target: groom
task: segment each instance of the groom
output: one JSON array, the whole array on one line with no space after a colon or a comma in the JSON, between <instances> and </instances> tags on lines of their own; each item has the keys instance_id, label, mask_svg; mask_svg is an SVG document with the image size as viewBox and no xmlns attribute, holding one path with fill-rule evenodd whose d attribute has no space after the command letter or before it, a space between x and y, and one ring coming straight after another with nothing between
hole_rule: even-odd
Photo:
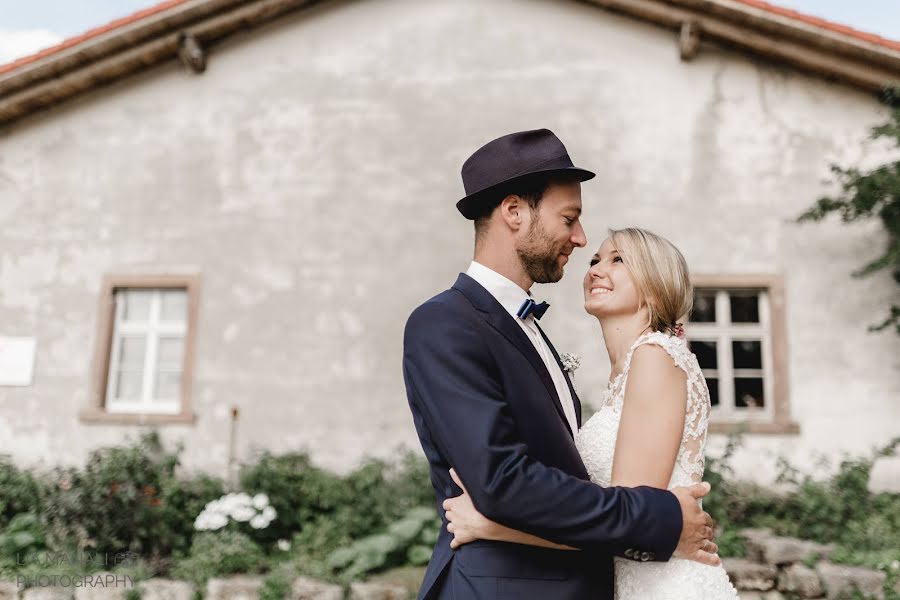
<instances>
[{"instance_id":1,"label":"groom","mask_svg":"<svg viewBox=\"0 0 900 600\"><path fill-rule=\"evenodd\" d=\"M477 509L488 519L582 551L555 550L501 542L477 541L451 550L446 518L440 534L419 593L419 599L466 600L503 598L546 600L613 598L613 555L640 561L665 561L677 551L679 556L716 565L717 557L702 550L714 548L710 518L695 501L706 493L706 484L669 491L648 488L602 488L592 483L572 439L581 423L581 405L552 345L537 323L549 306L530 297L531 284L559 282L571 251L587 243L581 224L581 183L595 174L574 166L562 142L551 132L544 129L510 134L487 143L464 162L461 173L467 196L457 203L459 212L475 223L475 258L453 286L416 308L407 322L404 340L403 372L412 417L430 468L438 503L463 493L448 473L454 467Z\"/></svg>"}]
</instances>

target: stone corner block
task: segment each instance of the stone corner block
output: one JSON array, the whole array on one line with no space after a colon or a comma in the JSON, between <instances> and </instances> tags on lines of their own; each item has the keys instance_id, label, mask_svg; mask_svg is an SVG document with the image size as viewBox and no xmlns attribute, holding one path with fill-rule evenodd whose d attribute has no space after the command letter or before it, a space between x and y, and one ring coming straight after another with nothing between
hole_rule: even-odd
<instances>
[{"instance_id":1,"label":"stone corner block","mask_svg":"<svg viewBox=\"0 0 900 600\"><path fill-rule=\"evenodd\" d=\"M828 598L833 600L852 593L856 589L866 596L880 600L884 598L884 585L886 578L886 574L879 571L865 568L831 564L823 561L817 564L816 570L821 580Z\"/></svg>"},{"instance_id":2,"label":"stone corner block","mask_svg":"<svg viewBox=\"0 0 900 600\"><path fill-rule=\"evenodd\" d=\"M241 575L229 577L210 579L207 583L207 588L205 600L257 600L263 581L262 577Z\"/></svg>"},{"instance_id":3,"label":"stone corner block","mask_svg":"<svg viewBox=\"0 0 900 600\"><path fill-rule=\"evenodd\" d=\"M404 586L396 584L381 582L356 582L351 585L349 600L407 600L409 597L409 593Z\"/></svg>"},{"instance_id":4,"label":"stone corner block","mask_svg":"<svg viewBox=\"0 0 900 600\"><path fill-rule=\"evenodd\" d=\"M138 588L141 593L141 600L193 600L195 590L195 586L189 582L159 578L152 578L138 583Z\"/></svg>"},{"instance_id":5,"label":"stone corner block","mask_svg":"<svg viewBox=\"0 0 900 600\"><path fill-rule=\"evenodd\" d=\"M289 600L344 600L344 591L342 587L336 584L332 584L305 577L297 577L292 583Z\"/></svg>"},{"instance_id":6,"label":"stone corner block","mask_svg":"<svg viewBox=\"0 0 900 600\"><path fill-rule=\"evenodd\" d=\"M777 569L772 566L753 562L745 559L725 558L722 563L732 583L738 590L753 591L771 591L775 586L777 575Z\"/></svg>"}]
</instances>

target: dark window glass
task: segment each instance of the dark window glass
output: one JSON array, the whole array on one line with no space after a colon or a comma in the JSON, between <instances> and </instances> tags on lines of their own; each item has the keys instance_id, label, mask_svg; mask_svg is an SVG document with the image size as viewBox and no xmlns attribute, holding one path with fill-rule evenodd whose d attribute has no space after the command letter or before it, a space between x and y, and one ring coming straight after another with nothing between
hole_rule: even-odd
<instances>
[{"instance_id":1,"label":"dark window glass","mask_svg":"<svg viewBox=\"0 0 900 600\"><path fill-rule=\"evenodd\" d=\"M704 341L690 341L690 349L697 357L699 365L702 369L717 369L717 357L716 342Z\"/></svg>"},{"instance_id":2,"label":"dark window glass","mask_svg":"<svg viewBox=\"0 0 900 600\"><path fill-rule=\"evenodd\" d=\"M694 300L692 312L689 320L693 322L716 322L715 301L715 291L709 290L696 290L694 296Z\"/></svg>"},{"instance_id":3,"label":"dark window glass","mask_svg":"<svg viewBox=\"0 0 900 600\"><path fill-rule=\"evenodd\" d=\"M762 378L735 378L735 405L739 408L760 408L764 407L763 389L763 382Z\"/></svg>"},{"instance_id":4,"label":"dark window glass","mask_svg":"<svg viewBox=\"0 0 900 600\"><path fill-rule=\"evenodd\" d=\"M762 369L761 345L761 341L732 341L733 363L735 369Z\"/></svg>"},{"instance_id":5,"label":"dark window glass","mask_svg":"<svg viewBox=\"0 0 900 600\"><path fill-rule=\"evenodd\" d=\"M719 406L719 399L718 378L706 378L706 382L709 389L710 397L710 401L712 406Z\"/></svg>"},{"instance_id":6,"label":"dark window glass","mask_svg":"<svg viewBox=\"0 0 900 600\"><path fill-rule=\"evenodd\" d=\"M752 293L732 292L729 296L730 302L731 318L731 322L736 323L759 323L759 309L758 294Z\"/></svg>"}]
</instances>

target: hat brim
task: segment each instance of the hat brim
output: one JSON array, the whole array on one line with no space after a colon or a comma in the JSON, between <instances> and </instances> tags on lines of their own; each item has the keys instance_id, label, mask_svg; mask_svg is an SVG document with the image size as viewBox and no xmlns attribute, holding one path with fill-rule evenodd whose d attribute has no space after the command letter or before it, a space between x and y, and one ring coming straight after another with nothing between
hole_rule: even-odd
<instances>
[{"instance_id":1,"label":"hat brim","mask_svg":"<svg viewBox=\"0 0 900 600\"><path fill-rule=\"evenodd\" d=\"M574 181L582 182L595 178L595 173L576 167L567 167L561 168L557 167L549 169L533 171L504 180L466 196L457 202L456 206L459 211L466 219L473 220L485 212L483 202L492 196L499 195L507 187L517 182L532 179L545 179L557 176Z\"/></svg>"}]
</instances>

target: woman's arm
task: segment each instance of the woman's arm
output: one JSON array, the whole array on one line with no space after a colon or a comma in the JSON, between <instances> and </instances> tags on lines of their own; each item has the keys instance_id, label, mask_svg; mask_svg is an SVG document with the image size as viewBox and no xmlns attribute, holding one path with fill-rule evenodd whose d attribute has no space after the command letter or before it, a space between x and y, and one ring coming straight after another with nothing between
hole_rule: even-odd
<instances>
[{"instance_id":1,"label":"woman's arm","mask_svg":"<svg viewBox=\"0 0 900 600\"><path fill-rule=\"evenodd\" d=\"M672 359L665 349L656 345L644 344L634 350L626 383L625 396L614 456L611 485L628 487L647 486L666 489L669 485L683 434L687 400L687 377L685 372L674 364Z\"/></svg>"},{"instance_id":2,"label":"woman's arm","mask_svg":"<svg viewBox=\"0 0 900 600\"><path fill-rule=\"evenodd\" d=\"M508 542L564 550L578 550L573 547L555 543L537 536L513 529L490 520L485 517L475 508L467 491L455 471L451 469L450 474L455 483L463 489L463 494L451 500L445 501L452 504L445 512L448 522L447 530L455 536L451 542L451 548L455 549L464 544L481 539Z\"/></svg>"}]
</instances>

